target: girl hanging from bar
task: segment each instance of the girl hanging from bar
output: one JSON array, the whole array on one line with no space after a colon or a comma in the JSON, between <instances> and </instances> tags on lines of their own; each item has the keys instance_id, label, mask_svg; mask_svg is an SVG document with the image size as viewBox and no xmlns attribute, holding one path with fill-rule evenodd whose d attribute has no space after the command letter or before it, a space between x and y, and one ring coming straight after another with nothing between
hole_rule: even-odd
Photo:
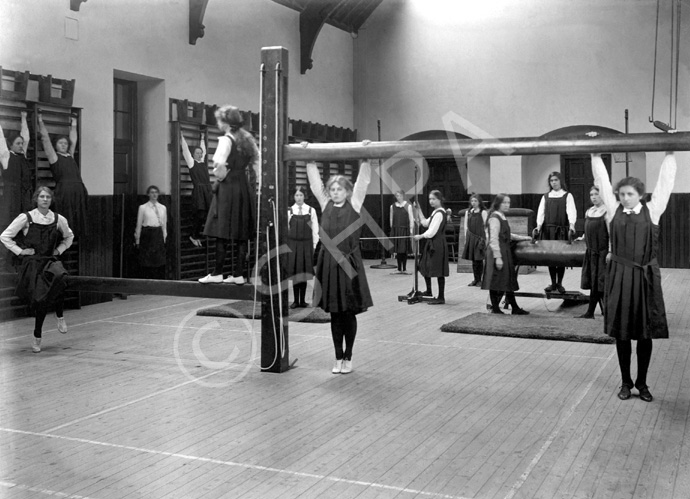
<instances>
[{"instance_id":1,"label":"girl hanging from bar","mask_svg":"<svg viewBox=\"0 0 690 499\"><path fill-rule=\"evenodd\" d=\"M575 225L577 218L577 210L573 196L566 189L561 172L553 172L548 176L549 192L542 197L539 206L537 216L537 230L541 240L568 240L570 230L575 233ZM544 289L546 293L556 292L565 294L565 289L562 284L565 271L565 267L549 267L549 272L551 279L551 284Z\"/></svg>"},{"instance_id":2,"label":"girl hanging from bar","mask_svg":"<svg viewBox=\"0 0 690 499\"><path fill-rule=\"evenodd\" d=\"M396 238L392 240L394 246L392 251L396 254L397 266L397 273L405 274L408 256L411 251L411 238L414 231L414 218L412 208L410 204L405 198L405 191L399 190L395 192L396 202L390 206L390 215L391 237Z\"/></svg>"},{"instance_id":3,"label":"girl hanging from bar","mask_svg":"<svg viewBox=\"0 0 690 499\"><path fill-rule=\"evenodd\" d=\"M600 154L592 155L592 168L596 185L600 185L600 193L607 211L606 216L609 226L611 252L607 258L608 264L604 312L605 332L616 339L616 347L622 381L618 397L623 400L630 399L633 386L638 390L640 399L649 403L654 400L647 384L647 375L652 353L652 339L667 338L669 334L662 291L659 265L657 259L659 227L660 218L665 210L673 190L677 167L674 153L667 152L661 166L656 186L649 202L644 202L645 185L639 178L627 177L618 182L614 192ZM637 340L637 380L633 383L630 370L631 358L631 340Z\"/></svg>"},{"instance_id":4,"label":"girl hanging from bar","mask_svg":"<svg viewBox=\"0 0 690 499\"><path fill-rule=\"evenodd\" d=\"M606 259L609 248L609 238L606 217L607 211L597 186L592 186L590 190L590 199L593 205L586 213L585 219L584 234L577 240L585 240L587 247L583 263L581 278L581 288L590 290L588 310L577 318L593 318L598 303L603 308L601 304L604 295L606 272Z\"/></svg>"},{"instance_id":5,"label":"girl hanging from bar","mask_svg":"<svg viewBox=\"0 0 690 499\"><path fill-rule=\"evenodd\" d=\"M5 226L18 214L31 210L32 206L33 181L32 174L26 155L29 146L30 136L27 121L27 111L21 111L20 132L10 132L6 139L0 126L0 163L2 167L0 172L3 182L3 194L0 200L0 226Z\"/></svg>"},{"instance_id":6,"label":"girl hanging from bar","mask_svg":"<svg viewBox=\"0 0 690 499\"><path fill-rule=\"evenodd\" d=\"M313 276L313 261L314 251L319 240L319 226L316 211L305 203L305 195L301 187L297 187L294 193L295 204L288 209L288 229L287 244L290 251L287 255L287 277L292 279L293 283L294 302L290 305L291 309L309 307L305 300L308 282Z\"/></svg>"},{"instance_id":7,"label":"girl hanging from bar","mask_svg":"<svg viewBox=\"0 0 690 499\"><path fill-rule=\"evenodd\" d=\"M248 247L248 241L253 235L256 228L256 203L255 190L250 186L247 174L247 167L251 166L255 173L258 185L261 177L259 151L252 135L243 128L243 119L237 107L226 105L216 110L215 115L218 126L225 135L219 138L217 149L213 157L215 181L214 193L203 234L216 239L216 259L214 272L198 280L203 283L218 283L222 282L240 285L245 283L244 272ZM237 241L238 254L232 265L231 275L223 280L223 269L228 246Z\"/></svg>"},{"instance_id":8,"label":"girl hanging from bar","mask_svg":"<svg viewBox=\"0 0 690 499\"><path fill-rule=\"evenodd\" d=\"M201 239L208 212L212 201L212 190L209 173L206 163L206 149L203 134L201 135L198 146L194 146L191 151L185 139L182 131L180 131L180 140L183 156L188 167L190 176L193 186L192 194L193 226L192 233L189 238L194 246L201 247Z\"/></svg>"},{"instance_id":9,"label":"girl hanging from bar","mask_svg":"<svg viewBox=\"0 0 690 499\"><path fill-rule=\"evenodd\" d=\"M480 195L473 193L470 197L470 208L466 211L465 218L465 235L466 241L462 256L463 259L472 261L473 273L474 278L467 286L481 286L486 244L486 235L485 228L488 215L483 201Z\"/></svg>"},{"instance_id":10,"label":"girl hanging from bar","mask_svg":"<svg viewBox=\"0 0 690 499\"><path fill-rule=\"evenodd\" d=\"M511 307L512 315L526 315L530 313L517 306L514 294L519 288L516 269L513 260L511 248L511 241L526 241L532 239L527 236L522 236L511 233L509 224L506 215L510 207L510 197L506 194L499 194L495 198L491 206L490 212L486 226L487 234L487 246L482 289L490 291L491 313L498 314L503 314L500 308L500 301L505 293L506 300Z\"/></svg>"},{"instance_id":11,"label":"girl hanging from bar","mask_svg":"<svg viewBox=\"0 0 690 499\"><path fill-rule=\"evenodd\" d=\"M35 323L32 346L33 353L41 352L42 327L49 308L54 308L59 332L67 334L67 325L63 315L64 285L61 280L63 268L61 264L53 265L59 257L71 246L74 236L65 217L50 210L53 193L47 186L40 186L33 195L34 209L16 217L0 236L0 240L7 249L19 257L19 276L16 292L17 296L26 299L35 311Z\"/></svg>"},{"instance_id":12,"label":"girl hanging from bar","mask_svg":"<svg viewBox=\"0 0 690 499\"><path fill-rule=\"evenodd\" d=\"M56 137L54 147L51 142L50 136L44 123L42 113L38 112L38 123L42 144L50 165L51 171L56 182L54 192L54 208L67 219L70 225L77 235L81 237L84 233L86 228L86 220L88 192L83 182L79 166L74 157L78 138L77 129L77 118L73 116L70 119L69 137L62 135Z\"/></svg>"},{"instance_id":13,"label":"girl hanging from bar","mask_svg":"<svg viewBox=\"0 0 690 499\"><path fill-rule=\"evenodd\" d=\"M425 281L426 289L422 296L432 296L431 281L433 277L437 277L439 290L437 298L426 302L430 305L438 305L445 304L445 278L449 276L448 251L445 236L445 230L447 222L447 213L443 206L444 198L440 191L432 190L429 194L429 203L433 211L429 218L425 218L418 208L416 215L417 219L421 226L428 227L425 233L413 236L418 242L424 238L425 242L420 260L419 269Z\"/></svg>"},{"instance_id":14,"label":"girl hanging from bar","mask_svg":"<svg viewBox=\"0 0 690 499\"><path fill-rule=\"evenodd\" d=\"M316 268L316 305L331 314L331 329L335 350L335 362L332 370L333 374L346 374L352 372L352 353L357 330L357 320L356 315L365 311L373 305L360 250L360 240L361 230L364 224L360 218L360 213L371 177L370 164L365 161L361 163L357 179L354 187L349 179L341 175L331 176L324 187L317 165L313 163L307 163L307 173L311 189L322 209L321 232L321 249L318 256ZM309 143L302 143L303 147L307 147Z\"/></svg>"}]
</instances>

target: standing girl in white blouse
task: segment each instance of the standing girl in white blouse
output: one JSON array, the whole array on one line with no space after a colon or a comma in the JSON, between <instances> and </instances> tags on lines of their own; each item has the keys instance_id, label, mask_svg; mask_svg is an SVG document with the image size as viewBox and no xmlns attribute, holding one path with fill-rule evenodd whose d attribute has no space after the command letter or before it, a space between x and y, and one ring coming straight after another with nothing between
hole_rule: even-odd
<instances>
[{"instance_id":1,"label":"standing girl in white blouse","mask_svg":"<svg viewBox=\"0 0 690 499\"><path fill-rule=\"evenodd\" d=\"M135 234L135 244L139 249L139 264L141 268L143 278L152 279L165 279L166 249L165 244L167 237L167 210L165 206L158 202L159 188L154 185L147 187L148 202L139 206Z\"/></svg>"},{"instance_id":2,"label":"standing girl in white blouse","mask_svg":"<svg viewBox=\"0 0 690 499\"><path fill-rule=\"evenodd\" d=\"M567 191L561 172L552 172L548 178L550 191L541 198L537 216L537 229L541 240L567 240L569 231L575 232L575 224L577 220L577 211L573 196ZM548 293L553 292L566 293L562 283L565 271L565 267L548 267L552 283L544 289Z\"/></svg>"},{"instance_id":3,"label":"standing girl in white blouse","mask_svg":"<svg viewBox=\"0 0 690 499\"><path fill-rule=\"evenodd\" d=\"M309 307L305 299L308 282L313 276L313 263L314 251L319 240L319 226L316 211L305 203L305 194L299 186L294 193L295 204L288 211L288 229L287 244L290 251L287 256L286 276L293 281L294 302L290 305L291 309Z\"/></svg>"},{"instance_id":4,"label":"standing girl in white blouse","mask_svg":"<svg viewBox=\"0 0 690 499\"><path fill-rule=\"evenodd\" d=\"M426 289L422 296L432 296L431 285L431 278L436 277L438 281L439 292L436 298L427 302L431 305L438 305L445 304L445 278L449 276L448 251L445 236L445 229L447 221L447 214L443 206L444 198L440 191L432 190L429 194L429 203L433 211L429 218L424 218L420 210L417 210L417 217L420 224L428 228L423 234L415 235L414 239L418 241L424 239L425 243L420 260L419 270L425 281Z\"/></svg>"},{"instance_id":5,"label":"standing girl in white blouse","mask_svg":"<svg viewBox=\"0 0 690 499\"><path fill-rule=\"evenodd\" d=\"M611 250L607 258L608 264L604 312L605 332L616 339L616 346L622 382L618 397L623 400L630 399L633 386L637 389L641 400L651 402L653 398L647 385L647 374L652 352L652 338L668 338L668 330L657 255L658 247L659 221L665 210L673 190L677 166L674 154L668 151L661 166L658 180L650 201L646 203L642 200L645 193L645 185L639 178L627 177L618 182L614 191L600 155L592 155L592 167L595 184L600 186L600 193L607 210ZM637 380L633 383L630 370L631 358L631 340L637 340Z\"/></svg>"}]
</instances>

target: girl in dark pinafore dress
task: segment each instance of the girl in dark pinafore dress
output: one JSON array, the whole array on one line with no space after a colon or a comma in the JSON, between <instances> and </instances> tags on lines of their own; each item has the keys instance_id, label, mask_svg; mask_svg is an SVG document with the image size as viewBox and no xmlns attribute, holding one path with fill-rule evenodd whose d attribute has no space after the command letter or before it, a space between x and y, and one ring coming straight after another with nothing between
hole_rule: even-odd
<instances>
[{"instance_id":1,"label":"girl in dark pinafore dress","mask_svg":"<svg viewBox=\"0 0 690 499\"><path fill-rule=\"evenodd\" d=\"M485 227L488 217L487 212L482 199L477 193L470 196L470 208L466 211L465 218L465 233L466 241L462 256L463 259L472 261L474 279L467 286L481 286L483 267L483 262L485 257L486 241Z\"/></svg>"},{"instance_id":2,"label":"girl in dark pinafore dress","mask_svg":"<svg viewBox=\"0 0 690 499\"><path fill-rule=\"evenodd\" d=\"M657 260L659 220L665 210L673 190L677 166L674 154L668 151L660 168L659 177L650 202L644 204L645 185L639 178L627 177L617 183L616 190L620 203L616 198L600 155L592 155L592 167L596 186L600 186L600 193L607 210L611 248L608 261L604 314L605 332L616 339L616 346L622 382L618 397L623 400L630 399L633 386L639 391L640 399L650 403L653 399L647 384L647 374L652 352L652 338L668 338L668 328L662 291L660 271ZM631 358L631 340L637 340L637 380L633 383L630 370Z\"/></svg>"},{"instance_id":3,"label":"girl in dark pinafore dress","mask_svg":"<svg viewBox=\"0 0 690 499\"><path fill-rule=\"evenodd\" d=\"M287 255L286 277L293 280L294 303L290 305L291 309L309 307L305 299L308 282L313 276L313 263L314 251L319 239L319 226L315 209L304 203L305 195L299 186L294 193L295 204L288 211L288 229L287 244L290 251Z\"/></svg>"},{"instance_id":4,"label":"girl in dark pinafore dress","mask_svg":"<svg viewBox=\"0 0 690 499\"><path fill-rule=\"evenodd\" d=\"M578 240L585 240L587 247L583 264L581 278L581 288L590 290L588 311L576 318L593 318L598 303L603 308L601 301L604 295L606 272L606 257L608 253L609 245L608 227L606 221L606 207L603 203L598 187L594 186L590 190L590 198L593 205L586 213L584 233Z\"/></svg>"},{"instance_id":5,"label":"girl in dark pinafore dress","mask_svg":"<svg viewBox=\"0 0 690 499\"><path fill-rule=\"evenodd\" d=\"M552 172L548 178L550 191L542 197L537 214L537 229L541 240L567 240L570 230L574 233L577 216L576 206L572 194L567 191L560 172ZM548 267L552 283L544 289L548 293L553 292L566 293L562 283L565 271L565 267Z\"/></svg>"},{"instance_id":6,"label":"girl in dark pinafore dress","mask_svg":"<svg viewBox=\"0 0 690 499\"><path fill-rule=\"evenodd\" d=\"M42 114L38 113L39 130L43 147L48 159L51 171L56 182L54 190L54 205L56 210L67 219L70 225L77 236L83 236L86 228L86 217L88 192L82 180L79 166L73 157L78 138L77 133L77 120L74 116L70 118L70 128L69 137L58 136L55 141L55 148L51 142L49 134L43 121Z\"/></svg>"},{"instance_id":7,"label":"girl in dark pinafore dress","mask_svg":"<svg viewBox=\"0 0 690 499\"><path fill-rule=\"evenodd\" d=\"M418 241L425 239L425 243L419 263L419 270L425 281L426 289L422 296L432 296L431 285L431 278L436 277L438 281L439 292L436 298L427 302L430 305L438 305L445 304L445 278L449 276L448 251L445 236L445 229L447 221L447 214L443 206L444 199L440 191L432 190L429 194L429 204L434 210L429 218L424 218L421 213L417 212L420 225L428 228L423 234L415 235L414 239Z\"/></svg>"},{"instance_id":8,"label":"girl in dark pinafore dress","mask_svg":"<svg viewBox=\"0 0 690 499\"><path fill-rule=\"evenodd\" d=\"M373 305L360 250L360 236L363 225L359 213L362 207L371 175L369 162L362 162L354 188L349 179L341 175L332 176L324 187L316 163L307 163L307 173L311 189L322 209L322 215L320 236L322 245L318 256L316 268L316 305L331 314L331 329L335 350L335 362L332 374L346 374L352 372L352 354L357 328L356 315L365 311ZM346 346L343 351L343 340ZM365 145L370 141L364 141Z\"/></svg>"},{"instance_id":9,"label":"girl in dark pinafore dress","mask_svg":"<svg viewBox=\"0 0 690 499\"><path fill-rule=\"evenodd\" d=\"M215 111L218 127L226 134L219 138L218 145L213 158L216 181L215 190L205 225L204 235L216 238L216 262L214 272L198 280L203 283L230 283L241 285L245 283L243 272L245 266L248 240L253 237L256 229L256 203L255 190L249 183L246 167L251 166L254 170L258 184L260 184L260 155L254 139L243 127L242 117L238 109L232 106L224 106ZM232 275L223 280L223 270L228 244L238 241L238 261L233 262Z\"/></svg>"},{"instance_id":10,"label":"girl in dark pinafore dress","mask_svg":"<svg viewBox=\"0 0 690 499\"><path fill-rule=\"evenodd\" d=\"M519 288L516 269L514 264L510 245L511 241L517 241L530 240L530 237L511 234L510 227L505 215L510 207L510 197L505 194L498 194L493 202L487 224L487 246L482 289L490 291L491 313L498 314L504 314L500 309L500 302L505 292L507 302L511 307L513 315L526 315L530 313L522 309L517 305L514 294Z\"/></svg>"},{"instance_id":11,"label":"girl in dark pinafore dress","mask_svg":"<svg viewBox=\"0 0 690 499\"><path fill-rule=\"evenodd\" d=\"M49 187L41 186L34 192L33 199L36 208L16 217L0 236L0 240L8 250L20 258L18 282L16 290L17 296L26 299L35 309L35 323L32 346L32 352L37 353L41 352L42 327L49 307L54 307L59 331L64 334L68 331L66 322L63 315L64 286L60 278L55 278L49 281L44 278L44 270L70 247L74 236L65 218L50 210L53 194Z\"/></svg>"},{"instance_id":12,"label":"girl in dark pinafore dress","mask_svg":"<svg viewBox=\"0 0 690 499\"><path fill-rule=\"evenodd\" d=\"M6 140L0 126L0 163L3 167L0 172L3 182L3 194L0 200L0 226L6 226L17 215L32 209L33 178L26 154L29 144L30 136L27 123L27 112L21 111L21 130L19 134L11 131Z\"/></svg>"},{"instance_id":13,"label":"girl in dark pinafore dress","mask_svg":"<svg viewBox=\"0 0 690 499\"><path fill-rule=\"evenodd\" d=\"M201 239L208 212L212 201L212 189L209 172L206 163L206 149L203 134L200 140L200 145L193 148L193 154L190 150L182 132L180 132L180 139L183 156L189 169L189 174L193 185L192 196L192 207L194 219L193 225L192 234L189 238L193 245L198 247L202 246Z\"/></svg>"},{"instance_id":14,"label":"girl in dark pinafore dress","mask_svg":"<svg viewBox=\"0 0 690 499\"><path fill-rule=\"evenodd\" d=\"M414 218L411 205L405 198L405 192L401 190L395 192L396 202L390 206L389 214L390 218L391 234L393 246L392 252L396 253L397 267L397 273L405 274L408 255L411 251L411 238L414 231Z\"/></svg>"}]
</instances>

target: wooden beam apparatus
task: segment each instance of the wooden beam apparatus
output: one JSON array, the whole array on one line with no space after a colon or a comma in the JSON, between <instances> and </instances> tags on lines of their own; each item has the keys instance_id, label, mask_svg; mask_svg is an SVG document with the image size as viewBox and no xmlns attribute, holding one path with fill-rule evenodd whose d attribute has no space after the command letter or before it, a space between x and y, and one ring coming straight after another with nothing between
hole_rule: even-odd
<instances>
[{"instance_id":1,"label":"wooden beam apparatus","mask_svg":"<svg viewBox=\"0 0 690 499\"><path fill-rule=\"evenodd\" d=\"M287 242L287 210L291 204L288 193L288 167L283 158L283 146L288 141L288 51L282 47L268 47L261 50L261 114L260 139L261 161L261 207L259 227L264 265L260 264L262 329L261 366L262 371L280 373L289 370L288 325L288 282L283 273L278 270L282 268L280 255Z\"/></svg>"},{"instance_id":2,"label":"wooden beam apparatus","mask_svg":"<svg viewBox=\"0 0 690 499\"><path fill-rule=\"evenodd\" d=\"M194 45L199 38L203 38L205 31L205 27L203 24L203 19L205 15L205 11L209 0L189 0L189 44Z\"/></svg>"},{"instance_id":3,"label":"wooden beam apparatus","mask_svg":"<svg viewBox=\"0 0 690 499\"><path fill-rule=\"evenodd\" d=\"M374 158L388 158L408 151L429 158L489 156L510 156L564 154L610 153L671 151L690 151L690 132L678 132L676 133L645 133L590 137L585 135L581 138L570 139L516 138L488 139L400 141L373 142L366 146L359 142L339 143L309 144L306 148L299 145L284 145L284 160L289 161L331 161Z\"/></svg>"},{"instance_id":4,"label":"wooden beam apparatus","mask_svg":"<svg viewBox=\"0 0 690 499\"><path fill-rule=\"evenodd\" d=\"M254 287L250 285L239 286L224 284L203 284L192 281L178 281L139 279L67 275L65 279L68 291L93 292L119 294L134 294L174 296L242 300L253 300L254 292Z\"/></svg>"}]
</instances>

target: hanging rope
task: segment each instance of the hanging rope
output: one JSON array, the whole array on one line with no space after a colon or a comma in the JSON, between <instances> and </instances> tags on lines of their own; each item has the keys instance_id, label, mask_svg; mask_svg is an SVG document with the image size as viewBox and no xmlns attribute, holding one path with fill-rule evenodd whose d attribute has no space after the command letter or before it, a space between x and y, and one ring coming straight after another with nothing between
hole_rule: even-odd
<instances>
[{"instance_id":1,"label":"hanging rope","mask_svg":"<svg viewBox=\"0 0 690 499\"><path fill-rule=\"evenodd\" d=\"M649 122L652 123L654 122L654 113L655 93L655 89L657 66L658 37L659 20L659 16L660 0L657 0L656 18L655 39L654 61L653 74L653 84L651 106L651 115L649 118Z\"/></svg>"},{"instance_id":2,"label":"hanging rope","mask_svg":"<svg viewBox=\"0 0 690 499\"><path fill-rule=\"evenodd\" d=\"M678 95L678 90L679 88L678 84L679 80L679 61L681 41L681 8L682 2L677 0L676 0L677 8L677 13L676 18L677 22L676 35L676 51L675 74L675 93L674 116L674 124L673 128L677 130L677 117Z\"/></svg>"}]
</instances>

